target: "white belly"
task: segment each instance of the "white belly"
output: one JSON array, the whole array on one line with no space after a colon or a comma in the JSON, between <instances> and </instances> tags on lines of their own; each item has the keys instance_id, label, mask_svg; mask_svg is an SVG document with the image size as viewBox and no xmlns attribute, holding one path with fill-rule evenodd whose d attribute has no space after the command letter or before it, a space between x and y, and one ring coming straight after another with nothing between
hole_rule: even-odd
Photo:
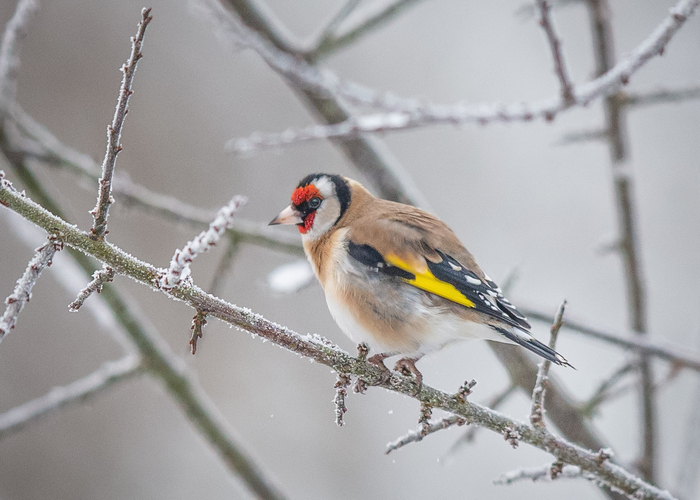
<instances>
[{"instance_id":1,"label":"white belly","mask_svg":"<svg viewBox=\"0 0 700 500\"><path fill-rule=\"evenodd\" d=\"M417 307L415 314L426 315L430 318L427 323L427 327L418 331L407 331L408 343L419 346L417 348L396 353L405 355L418 357L437 350L456 340L485 339L509 343L511 342L488 326L464 320L451 313L432 310L425 307ZM340 328L353 342L358 344L364 342L368 344L374 353L385 352L396 352L396 347L381 344L381 336L366 329L351 312L348 308L344 307L333 292L326 292L326 300L330 313Z\"/></svg>"}]
</instances>

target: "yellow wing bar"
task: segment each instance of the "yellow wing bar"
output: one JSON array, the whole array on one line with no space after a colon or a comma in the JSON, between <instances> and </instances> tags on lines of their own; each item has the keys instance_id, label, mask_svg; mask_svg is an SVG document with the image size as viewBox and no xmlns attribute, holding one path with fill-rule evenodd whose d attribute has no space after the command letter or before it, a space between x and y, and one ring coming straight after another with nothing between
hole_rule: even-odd
<instances>
[{"instance_id":1,"label":"yellow wing bar","mask_svg":"<svg viewBox=\"0 0 700 500\"><path fill-rule=\"evenodd\" d=\"M401 278L407 283L418 288L435 294L446 299L470 308L475 308L475 304L451 284L440 280L434 276L426 265L423 269L419 269L411 265L395 254L389 253L383 258L390 264L398 268L413 274L416 278L412 279Z\"/></svg>"}]
</instances>

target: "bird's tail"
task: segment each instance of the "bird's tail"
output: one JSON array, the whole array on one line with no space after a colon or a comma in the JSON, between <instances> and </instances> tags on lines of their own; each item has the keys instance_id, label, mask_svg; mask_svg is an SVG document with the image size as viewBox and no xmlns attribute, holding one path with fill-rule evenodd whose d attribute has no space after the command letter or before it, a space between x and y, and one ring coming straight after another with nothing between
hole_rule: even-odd
<instances>
[{"instance_id":1,"label":"bird's tail","mask_svg":"<svg viewBox=\"0 0 700 500\"><path fill-rule=\"evenodd\" d=\"M545 344L541 342L527 333L515 332L504 328L496 327L494 328L505 337L513 342L556 364L563 366L568 366L574 368L563 356Z\"/></svg>"}]
</instances>

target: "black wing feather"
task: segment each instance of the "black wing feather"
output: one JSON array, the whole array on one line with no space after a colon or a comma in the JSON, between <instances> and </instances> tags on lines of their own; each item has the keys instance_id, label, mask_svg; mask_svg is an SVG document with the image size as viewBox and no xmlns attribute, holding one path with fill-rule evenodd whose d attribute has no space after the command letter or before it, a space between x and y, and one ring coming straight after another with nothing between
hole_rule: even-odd
<instances>
[{"instance_id":1,"label":"black wing feather","mask_svg":"<svg viewBox=\"0 0 700 500\"><path fill-rule=\"evenodd\" d=\"M496 318L510 325L526 331L531 328L526 319L503 295L500 289L493 281L481 279L473 272L467 269L455 259L437 250L442 260L439 264L428 261L428 267L435 277L452 285L476 305L477 310Z\"/></svg>"},{"instance_id":2,"label":"black wing feather","mask_svg":"<svg viewBox=\"0 0 700 500\"><path fill-rule=\"evenodd\" d=\"M530 327L524 317L517 310L502 294L496 284L489 280L483 280L474 273L464 267L453 258L437 250L437 252L443 261L436 263L427 260L428 268L437 279L452 285L461 293L474 304L477 311L498 319L511 326L527 331ZM348 252L351 257L375 272L408 280L415 280L415 275L386 262L380 252L368 244L358 244L348 241Z\"/></svg>"}]
</instances>

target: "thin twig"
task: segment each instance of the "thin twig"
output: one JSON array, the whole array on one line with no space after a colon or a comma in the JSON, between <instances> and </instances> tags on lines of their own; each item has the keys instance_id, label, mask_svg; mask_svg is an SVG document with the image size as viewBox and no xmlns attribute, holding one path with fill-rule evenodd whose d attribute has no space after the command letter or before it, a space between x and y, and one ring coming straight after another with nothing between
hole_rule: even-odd
<instances>
[{"instance_id":1,"label":"thin twig","mask_svg":"<svg viewBox=\"0 0 700 500\"><path fill-rule=\"evenodd\" d=\"M504 390L496 394L483 405L494 410L497 410L518 387L512 383ZM464 445L473 441L480 427L474 426L470 426L464 433L450 448L447 453L447 455L453 454Z\"/></svg>"},{"instance_id":2,"label":"thin twig","mask_svg":"<svg viewBox=\"0 0 700 500\"><path fill-rule=\"evenodd\" d=\"M615 388L609 388L604 392L596 397L581 405L581 410L583 414L590 418L595 411L596 407L605 402L619 398L638 388L638 382L630 382ZM653 392L657 392L667 386L676 379L679 372L679 366L671 365L666 374L661 380L655 381L652 387ZM637 363L631 363L633 369L638 369Z\"/></svg>"},{"instance_id":3,"label":"thin twig","mask_svg":"<svg viewBox=\"0 0 700 500\"><path fill-rule=\"evenodd\" d=\"M0 319L0 341L14 328L19 314L32 295L32 289L44 269L51 265L55 253L63 248L63 244L58 236L51 235L48 242L35 250L35 255L28 265L22 276L17 282L12 294L9 295L5 301L6 307L4 313Z\"/></svg>"},{"instance_id":4,"label":"thin twig","mask_svg":"<svg viewBox=\"0 0 700 500\"><path fill-rule=\"evenodd\" d=\"M544 415L545 410L544 407L545 394L548 382L548 375L551 364L550 360L544 360L540 362L535 385L532 394L532 399L530 417L530 421L533 426L541 428L545 428ZM563 317L566 305L565 299L560 306L550 330L549 348L555 349L558 332L563 324Z\"/></svg>"},{"instance_id":5,"label":"thin twig","mask_svg":"<svg viewBox=\"0 0 700 500\"><path fill-rule=\"evenodd\" d=\"M519 7L514 14L524 20L535 16L538 10L537 5L532 3L533 2L529 2ZM550 0L551 9L565 7L582 2L586 0Z\"/></svg>"},{"instance_id":6,"label":"thin twig","mask_svg":"<svg viewBox=\"0 0 700 500\"><path fill-rule=\"evenodd\" d=\"M566 328L570 330L619 347L623 349L636 351L663 359L682 367L691 369L695 371L700 371L700 353L693 353L687 349L683 349L666 344L660 339L655 341L647 336L640 338L630 331L622 332L611 331L591 324L579 318L572 318L571 314L567 314ZM553 320L552 316L539 309L519 301L518 308L530 319L541 321L551 324Z\"/></svg>"},{"instance_id":7,"label":"thin twig","mask_svg":"<svg viewBox=\"0 0 700 500\"><path fill-rule=\"evenodd\" d=\"M547 0L537 0L536 3L540 14L540 18L539 22L546 34L551 49L555 72L559 80L561 89L561 96L564 103L569 104L575 104L575 99L573 93L573 85L568 74L561 49L561 42L554 30L550 16L550 12L551 8Z\"/></svg>"},{"instance_id":8,"label":"thin twig","mask_svg":"<svg viewBox=\"0 0 700 500\"><path fill-rule=\"evenodd\" d=\"M197 346L197 341L203 337L203 327L207 324L206 317L206 313L198 311L194 315L191 327L192 332L191 337L188 344L191 346L191 354L194 355L196 354Z\"/></svg>"},{"instance_id":9,"label":"thin twig","mask_svg":"<svg viewBox=\"0 0 700 500\"><path fill-rule=\"evenodd\" d=\"M621 105L628 107L640 107L659 104L682 102L682 101L700 98L700 85L696 84L692 84L684 87L664 89L658 89L653 91L630 93L624 93L621 97Z\"/></svg>"},{"instance_id":10,"label":"thin twig","mask_svg":"<svg viewBox=\"0 0 700 500\"><path fill-rule=\"evenodd\" d=\"M197 310L207 310L209 315L267 339L285 348L331 367L338 372L347 373L363 378L373 385L418 398L426 405L446 411L465 418L468 423L480 425L507 436L509 440L528 443L552 454L561 462L578 466L583 470L595 475L599 482L640 499L671 500L673 496L636 477L621 467L600 458L597 454L555 436L545 429L537 429L529 425L509 419L501 414L465 400L456 394L451 395L424 385L420 389L413 378L395 374L387 381L377 366L352 357L327 340L315 335L303 336L287 328L279 326L248 310L225 302L208 294L193 284L185 283L169 292L170 296L185 302ZM94 256L121 274L125 274L156 290L158 270L151 265L136 259L110 243L94 241L87 234L70 225L12 189L11 184L0 175L0 203L43 228L60 231L66 244ZM191 387L178 376L175 386L170 390L189 391ZM417 387L421 392L416 395Z\"/></svg>"},{"instance_id":11,"label":"thin twig","mask_svg":"<svg viewBox=\"0 0 700 500\"><path fill-rule=\"evenodd\" d=\"M620 95L608 95L605 100L604 105L609 148L613 172L618 221L621 256L624 264L624 275L627 291L629 323L632 330L643 337L647 332L647 312L644 279L642 274L639 243L637 233L636 210L629 161L629 139L626 129L626 121ZM655 483L656 424L652 366L648 356L642 353L638 364L640 372L640 393L642 420L641 430L643 447L639 461L639 467L645 479ZM607 0L588 0L593 38L597 75L609 72L614 63L614 42L610 8ZM679 12L671 9L671 17L684 21L686 17ZM663 53L664 45L660 45L657 53Z\"/></svg>"},{"instance_id":12,"label":"thin twig","mask_svg":"<svg viewBox=\"0 0 700 500\"><path fill-rule=\"evenodd\" d=\"M345 399L347 395L347 387L351 384L351 379L349 375L344 373L338 373L336 381L334 385L335 390L335 396L333 400L335 407L335 421L337 426L344 426L344 414L348 411L345 403Z\"/></svg>"},{"instance_id":13,"label":"thin twig","mask_svg":"<svg viewBox=\"0 0 700 500\"><path fill-rule=\"evenodd\" d=\"M540 467L524 468L517 469L503 474L492 482L496 485L509 485L520 481L529 480L533 482L550 482L556 479L563 478L568 478L570 479L583 477L589 479L593 479L594 477L584 473L578 466L566 465L560 468L557 464L550 463Z\"/></svg>"},{"instance_id":14,"label":"thin twig","mask_svg":"<svg viewBox=\"0 0 700 500\"><path fill-rule=\"evenodd\" d=\"M122 148L120 141L122 127L128 111L128 100L133 93L132 88L133 79L139 60L144 56L141 51L146 28L152 19L150 7L141 10L141 21L139 22L136 35L131 38L132 47L130 56L126 63L121 69L123 76L117 104L112 122L107 131L108 140L107 149L102 165L102 176L99 182L99 193L96 206L91 212L94 220L91 232L91 237L96 240L102 240L107 232L106 228L109 208L114 201L111 195L113 174L117 157Z\"/></svg>"},{"instance_id":15,"label":"thin twig","mask_svg":"<svg viewBox=\"0 0 700 500\"><path fill-rule=\"evenodd\" d=\"M589 399L581 405L581 410L583 414L590 417L602 402L609 398L611 389L626 375L637 368L635 363L625 363L602 382Z\"/></svg>"},{"instance_id":16,"label":"thin twig","mask_svg":"<svg viewBox=\"0 0 700 500\"><path fill-rule=\"evenodd\" d=\"M229 276L236 257L241 248L241 238L234 233L229 233L228 243L227 247L216 268L210 285L209 290L212 295L219 295L224 283Z\"/></svg>"},{"instance_id":17,"label":"thin twig","mask_svg":"<svg viewBox=\"0 0 700 500\"><path fill-rule=\"evenodd\" d=\"M305 57L310 61L318 61L355 42L361 37L385 24L408 8L422 0L386 0L384 1L375 1L357 13L354 18L345 29L335 31L337 25L324 36L319 37L313 48L305 53Z\"/></svg>"},{"instance_id":18,"label":"thin twig","mask_svg":"<svg viewBox=\"0 0 700 500\"><path fill-rule=\"evenodd\" d=\"M555 145L561 146L584 142L603 141L609 140L608 139L607 131L599 129L592 129L566 133L562 138L555 142Z\"/></svg>"},{"instance_id":19,"label":"thin twig","mask_svg":"<svg viewBox=\"0 0 700 500\"><path fill-rule=\"evenodd\" d=\"M0 122L4 121L6 117L11 110L15 103L17 91L17 83L20 61L19 56L21 41L26 35L27 25L38 9L38 3L34 0L19 0L12 17L6 26L0 46Z\"/></svg>"},{"instance_id":20,"label":"thin twig","mask_svg":"<svg viewBox=\"0 0 700 500\"><path fill-rule=\"evenodd\" d=\"M388 443L386 446L385 454L388 454L408 444L422 441L425 437L438 431L455 425L462 426L468 422L465 418L455 415L439 420L438 422L426 425L422 425L419 429L410 431L405 435L392 442Z\"/></svg>"},{"instance_id":21,"label":"thin twig","mask_svg":"<svg viewBox=\"0 0 700 500\"><path fill-rule=\"evenodd\" d=\"M209 251L221 238L224 233L232 224L233 218L238 209L247 203L247 199L242 196L234 196L228 204L221 208L207 230L200 233L195 239L188 242L182 250L178 249L174 254L168 268L159 279L160 286L165 290L169 290L177 286L188 277L190 272L189 265L193 259L202 253Z\"/></svg>"},{"instance_id":22,"label":"thin twig","mask_svg":"<svg viewBox=\"0 0 700 500\"><path fill-rule=\"evenodd\" d=\"M357 84L342 81L334 74L326 70L321 70L276 49L267 42L249 39L258 35L244 33L243 38L275 69L297 85L315 90L326 96L341 96L357 104L374 106L384 112L350 117L324 126L318 125L301 129L289 129L283 133L269 134L256 133L246 138L233 139L227 143L228 150L245 154L258 149L275 148L309 140L332 139L360 139L371 133L413 129L433 125L487 124L493 122L527 122L538 118L550 121L558 114L574 107L585 106L597 98L613 94L629 82L630 77L651 59L659 54L696 8L700 0L681 0L655 30L623 59L591 82L575 86L572 91L573 101L567 102L560 96L529 103L468 105L463 103L455 106L432 105L413 99L404 99L391 94L381 93Z\"/></svg>"},{"instance_id":23,"label":"thin twig","mask_svg":"<svg viewBox=\"0 0 700 500\"><path fill-rule=\"evenodd\" d=\"M79 293L75 301L72 302L69 306L69 311L76 312L80 309L87 298L95 292L100 293L104 284L113 280L115 274L113 269L105 266L100 270L96 271L93 275L93 280L83 289Z\"/></svg>"},{"instance_id":24,"label":"thin twig","mask_svg":"<svg viewBox=\"0 0 700 500\"><path fill-rule=\"evenodd\" d=\"M24 428L28 425L53 412L68 406L83 403L88 399L113 387L117 383L126 380L140 371L141 364L138 356L129 355L119 360L105 363L94 372L65 386L54 388L45 395L13 408L0 415L0 439L5 437Z\"/></svg>"},{"instance_id":25,"label":"thin twig","mask_svg":"<svg viewBox=\"0 0 700 500\"><path fill-rule=\"evenodd\" d=\"M305 54L306 57L313 60L318 53L319 47L327 45L332 38L334 38L336 30L356 8L361 2L363 0L345 0L345 3L341 7L319 31L319 33L315 38L317 39L312 44L312 49Z\"/></svg>"}]
</instances>

